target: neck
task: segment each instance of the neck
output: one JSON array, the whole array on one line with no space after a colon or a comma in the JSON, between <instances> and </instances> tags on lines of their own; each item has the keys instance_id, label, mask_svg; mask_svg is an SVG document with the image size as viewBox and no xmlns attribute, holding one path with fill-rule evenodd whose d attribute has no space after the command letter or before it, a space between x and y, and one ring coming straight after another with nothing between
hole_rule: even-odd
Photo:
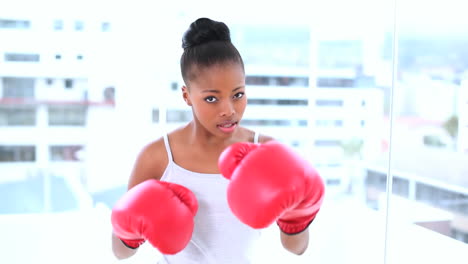
<instances>
[{"instance_id":1,"label":"neck","mask_svg":"<svg viewBox=\"0 0 468 264\"><path fill-rule=\"evenodd\" d=\"M185 128L188 133L188 137L189 143L195 145L199 145L204 148L215 149L224 148L229 145L237 141L235 140L238 136L239 132L237 129L232 135L223 137L217 136L209 132L205 128L195 121L191 121Z\"/></svg>"}]
</instances>

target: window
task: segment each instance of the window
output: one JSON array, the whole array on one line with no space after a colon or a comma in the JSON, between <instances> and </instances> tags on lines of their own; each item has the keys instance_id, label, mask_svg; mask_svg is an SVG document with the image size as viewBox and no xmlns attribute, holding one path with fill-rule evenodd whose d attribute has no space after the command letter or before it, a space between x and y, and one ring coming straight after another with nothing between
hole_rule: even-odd
<instances>
[{"instance_id":1,"label":"window","mask_svg":"<svg viewBox=\"0 0 468 264\"><path fill-rule=\"evenodd\" d=\"M115 99L115 87L111 86L104 88L104 99L107 101L114 101Z\"/></svg>"},{"instance_id":2,"label":"window","mask_svg":"<svg viewBox=\"0 0 468 264\"><path fill-rule=\"evenodd\" d=\"M152 114L152 122L155 123L159 123L160 119L159 116L160 112L159 109L153 109Z\"/></svg>"},{"instance_id":3,"label":"window","mask_svg":"<svg viewBox=\"0 0 468 264\"><path fill-rule=\"evenodd\" d=\"M0 126L34 126L36 123L36 108L33 106L18 106L12 105L14 106L0 106Z\"/></svg>"},{"instance_id":4,"label":"window","mask_svg":"<svg viewBox=\"0 0 468 264\"><path fill-rule=\"evenodd\" d=\"M63 105L57 106L49 106L48 108L49 126L83 126L86 124L87 108L86 106L78 105Z\"/></svg>"},{"instance_id":5,"label":"window","mask_svg":"<svg viewBox=\"0 0 468 264\"><path fill-rule=\"evenodd\" d=\"M109 22L102 22L101 25L101 31L104 32L109 32L111 30L111 26Z\"/></svg>"},{"instance_id":6,"label":"window","mask_svg":"<svg viewBox=\"0 0 468 264\"><path fill-rule=\"evenodd\" d=\"M341 146L341 141L337 140L316 140L314 144L318 147L337 147Z\"/></svg>"},{"instance_id":7,"label":"window","mask_svg":"<svg viewBox=\"0 0 468 264\"><path fill-rule=\"evenodd\" d=\"M50 160L53 161L80 161L79 153L83 148L83 146L77 145L57 145L55 146L50 146L49 148L50 156Z\"/></svg>"},{"instance_id":8,"label":"window","mask_svg":"<svg viewBox=\"0 0 468 264\"><path fill-rule=\"evenodd\" d=\"M60 60L62 58L61 54L56 54L55 57L56 60Z\"/></svg>"},{"instance_id":9,"label":"window","mask_svg":"<svg viewBox=\"0 0 468 264\"><path fill-rule=\"evenodd\" d=\"M326 179L326 184L329 186L339 186L341 182L341 180L339 179Z\"/></svg>"},{"instance_id":10,"label":"window","mask_svg":"<svg viewBox=\"0 0 468 264\"><path fill-rule=\"evenodd\" d=\"M265 76L252 76L248 75L250 76L246 76L246 84L249 85L268 85L270 84L269 77Z\"/></svg>"},{"instance_id":11,"label":"window","mask_svg":"<svg viewBox=\"0 0 468 264\"><path fill-rule=\"evenodd\" d=\"M3 85L3 98L34 98L35 78L19 77L5 77L2 79Z\"/></svg>"},{"instance_id":12,"label":"window","mask_svg":"<svg viewBox=\"0 0 468 264\"><path fill-rule=\"evenodd\" d=\"M73 88L73 80L71 79L66 79L65 78L64 83L65 88L69 89Z\"/></svg>"},{"instance_id":13,"label":"window","mask_svg":"<svg viewBox=\"0 0 468 264\"><path fill-rule=\"evenodd\" d=\"M75 20L74 27L75 31L83 31L84 29L84 22L79 20L77 20L76 22Z\"/></svg>"},{"instance_id":14,"label":"window","mask_svg":"<svg viewBox=\"0 0 468 264\"><path fill-rule=\"evenodd\" d=\"M171 82L171 90L173 91L177 91L177 90L179 87L177 82Z\"/></svg>"},{"instance_id":15,"label":"window","mask_svg":"<svg viewBox=\"0 0 468 264\"><path fill-rule=\"evenodd\" d=\"M317 86L320 87L327 87L331 88L336 87L336 88L343 87L352 87L356 86L354 84L355 81L353 79L339 78L331 78L319 77L317 81Z\"/></svg>"},{"instance_id":16,"label":"window","mask_svg":"<svg viewBox=\"0 0 468 264\"><path fill-rule=\"evenodd\" d=\"M343 125L343 120L316 120L315 123L317 127L342 127Z\"/></svg>"},{"instance_id":17,"label":"window","mask_svg":"<svg viewBox=\"0 0 468 264\"><path fill-rule=\"evenodd\" d=\"M36 152L35 146L12 146L0 145L0 161L1 163L6 162L34 162L36 159L35 150Z\"/></svg>"},{"instance_id":18,"label":"window","mask_svg":"<svg viewBox=\"0 0 468 264\"><path fill-rule=\"evenodd\" d=\"M304 87L308 87L308 77L283 76L256 76L248 75L250 76L246 76L246 84L249 85L254 85L275 86L289 86Z\"/></svg>"},{"instance_id":19,"label":"window","mask_svg":"<svg viewBox=\"0 0 468 264\"><path fill-rule=\"evenodd\" d=\"M303 127L307 127L308 125L308 121L306 120L298 120L297 125Z\"/></svg>"},{"instance_id":20,"label":"window","mask_svg":"<svg viewBox=\"0 0 468 264\"><path fill-rule=\"evenodd\" d=\"M394 176L393 179L393 193L401 196L404 197L408 198L410 190L409 189L409 180L396 176Z\"/></svg>"},{"instance_id":21,"label":"window","mask_svg":"<svg viewBox=\"0 0 468 264\"><path fill-rule=\"evenodd\" d=\"M4 55L4 59L5 61L18 62L39 62L40 58L40 56L39 54L35 54L17 53L5 53Z\"/></svg>"},{"instance_id":22,"label":"window","mask_svg":"<svg viewBox=\"0 0 468 264\"><path fill-rule=\"evenodd\" d=\"M419 182L416 185L416 199L430 204L436 205L439 207L466 214L468 214L468 194L464 194L453 190L449 190L428 184ZM459 201L457 202L449 202L451 201Z\"/></svg>"},{"instance_id":23,"label":"window","mask_svg":"<svg viewBox=\"0 0 468 264\"><path fill-rule=\"evenodd\" d=\"M455 229L450 230L452 231L452 237L453 237L458 240L463 242L468 243L468 233L466 233L462 231Z\"/></svg>"},{"instance_id":24,"label":"window","mask_svg":"<svg viewBox=\"0 0 468 264\"><path fill-rule=\"evenodd\" d=\"M447 147L447 143L443 141L445 140L439 135L424 135L423 138L423 142L425 146L431 147L435 147L442 148L442 149Z\"/></svg>"},{"instance_id":25,"label":"window","mask_svg":"<svg viewBox=\"0 0 468 264\"><path fill-rule=\"evenodd\" d=\"M192 120L192 113L191 111L183 110L168 110L166 113L166 118L167 122L171 123L178 122L186 122Z\"/></svg>"},{"instance_id":26,"label":"window","mask_svg":"<svg viewBox=\"0 0 468 264\"><path fill-rule=\"evenodd\" d=\"M4 19L0 19L0 28L13 29L26 29L30 28L31 23L27 20L18 20Z\"/></svg>"},{"instance_id":27,"label":"window","mask_svg":"<svg viewBox=\"0 0 468 264\"><path fill-rule=\"evenodd\" d=\"M306 126L308 121L304 120L295 120L275 119L244 119L240 122L244 125L249 126L301 126Z\"/></svg>"},{"instance_id":28,"label":"window","mask_svg":"<svg viewBox=\"0 0 468 264\"><path fill-rule=\"evenodd\" d=\"M369 187L375 187L379 190L381 191L385 191L386 185L386 175L385 173L373 170L367 170L366 177L365 182L366 180L366 186Z\"/></svg>"},{"instance_id":29,"label":"window","mask_svg":"<svg viewBox=\"0 0 468 264\"><path fill-rule=\"evenodd\" d=\"M63 30L64 26L63 20L54 20L53 24L53 28L55 31L59 31Z\"/></svg>"},{"instance_id":30,"label":"window","mask_svg":"<svg viewBox=\"0 0 468 264\"><path fill-rule=\"evenodd\" d=\"M341 100L331 100L333 99L327 100L323 99L320 99L316 100L316 106L338 107L342 107L343 105L343 101Z\"/></svg>"},{"instance_id":31,"label":"window","mask_svg":"<svg viewBox=\"0 0 468 264\"><path fill-rule=\"evenodd\" d=\"M284 105L301 106L305 106L308 104L308 100L292 99L248 99L248 104L255 105Z\"/></svg>"}]
</instances>

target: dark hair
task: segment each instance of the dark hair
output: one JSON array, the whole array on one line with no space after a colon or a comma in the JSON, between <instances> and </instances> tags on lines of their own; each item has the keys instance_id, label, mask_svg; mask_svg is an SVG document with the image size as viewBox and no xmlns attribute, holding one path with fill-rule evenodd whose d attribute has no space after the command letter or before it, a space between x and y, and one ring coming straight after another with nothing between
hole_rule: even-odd
<instances>
[{"instance_id":1,"label":"dark hair","mask_svg":"<svg viewBox=\"0 0 468 264\"><path fill-rule=\"evenodd\" d=\"M191 24L189 28L185 33L182 39L182 47L184 51L181 57L180 63L182 76L185 82L186 82L195 78L192 71L194 66L201 67L208 67L216 64L228 62L240 63L243 69L245 68L240 54L231 41L229 28L222 22L215 21L208 18L199 18Z\"/></svg>"}]
</instances>

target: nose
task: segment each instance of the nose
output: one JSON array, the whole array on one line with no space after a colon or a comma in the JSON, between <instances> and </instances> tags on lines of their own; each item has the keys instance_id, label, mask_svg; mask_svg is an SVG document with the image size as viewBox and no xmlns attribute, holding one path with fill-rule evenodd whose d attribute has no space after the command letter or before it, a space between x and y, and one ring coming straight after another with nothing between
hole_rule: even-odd
<instances>
[{"instance_id":1,"label":"nose","mask_svg":"<svg viewBox=\"0 0 468 264\"><path fill-rule=\"evenodd\" d=\"M235 112L234 106L231 102L227 102L223 104L222 105L220 110L220 116L224 117L228 116L232 116Z\"/></svg>"}]
</instances>

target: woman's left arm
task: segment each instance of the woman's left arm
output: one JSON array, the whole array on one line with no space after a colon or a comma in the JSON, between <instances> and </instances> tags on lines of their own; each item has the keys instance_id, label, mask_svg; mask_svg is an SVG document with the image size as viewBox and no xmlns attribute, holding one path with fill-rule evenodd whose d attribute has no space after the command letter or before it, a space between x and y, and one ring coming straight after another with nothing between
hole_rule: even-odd
<instances>
[{"instance_id":1,"label":"woman's left arm","mask_svg":"<svg viewBox=\"0 0 468 264\"><path fill-rule=\"evenodd\" d=\"M303 231L297 234L292 235L288 234L285 233L280 230L280 236L281 242L284 248L290 252L298 255L302 255L306 250L308 248L309 240L309 232L308 228ZM267 136L261 136L260 139L260 143L266 143L266 142L274 140L274 138Z\"/></svg>"},{"instance_id":2,"label":"woman's left arm","mask_svg":"<svg viewBox=\"0 0 468 264\"><path fill-rule=\"evenodd\" d=\"M309 230L307 229L298 234L291 235L285 234L286 233L280 231L280 234L281 242L284 248L292 253L299 255L302 255L306 250L308 246L309 240Z\"/></svg>"}]
</instances>

